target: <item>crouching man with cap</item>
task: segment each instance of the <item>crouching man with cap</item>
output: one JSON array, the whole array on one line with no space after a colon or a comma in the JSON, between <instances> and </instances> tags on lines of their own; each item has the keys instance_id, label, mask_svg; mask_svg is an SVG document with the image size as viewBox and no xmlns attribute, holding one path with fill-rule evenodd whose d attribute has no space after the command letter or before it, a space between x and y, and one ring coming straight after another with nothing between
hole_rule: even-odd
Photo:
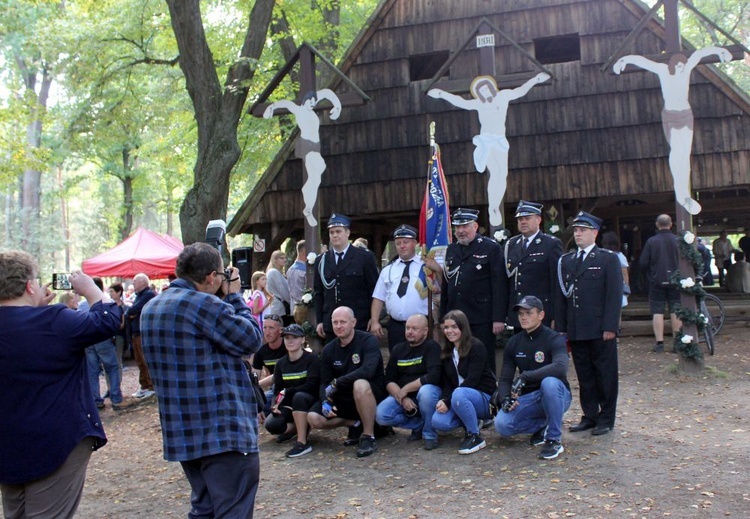
<instances>
[{"instance_id":1,"label":"crouching man with cap","mask_svg":"<svg viewBox=\"0 0 750 519\"><path fill-rule=\"evenodd\" d=\"M333 311L331 319L336 338L325 345L321 355L320 401L308 412L308 423L314 429L330 429L347 425L350 429L345 445L359 445L356 457L365 457L374 453L377 447L375 439L375 420L377 405L386 397L384 368L378 340L375 336L367 332L355 329L357 320L352 309L348 307L338 307Z\"/></svg>"},{"instance_id":2,"label":"crouching man with cap","mask_svg":"<svg viewBox=\"0 0 750 519\"><path fill-rule=\"evenodd\" d=\"M320 380L320 362L318 356L305 350L305 331L300 325L293 324L282 329L281 333L287 354L276 362L273 377L274 394L270 417L266 419L265 426L268 432L277 435L276 443L284 443L297 436L296 444L286 453L286 457L293 458L305 455L313 450L308 441L308 428L307 413L317 400Z\"/></svg>"},{"instance_id":3,"label":"crouching man with cap","mask_svg":"<svg viewBox=\"0 0 750 519\"><path fill-rule=\"evenodd\" d=\"M530 445L543 445L539 458L552 460L565 450L561 442L563 416L570 406L572 398L566 375L569 363L565 337L543 324L545 314L542 301L534 296L524 296L513 309L517 314L523 332L515 335L508 342L504 351L504 357L497 390L493 398L499 410L495 420L495 428L501 436L507 437L517 434L531 434ZM517 370L519 375L514 381Z\"/></svg>"},{"instance_id":4,"label":"crouching man with cap","mask_svg":"<svg viewBox=\"0 0 750 519\"><path fill-rule=\"evenodd\" d=\"M614 427L618 392L618 362L616 334L619 325L623 288L622 271L618 257L609 250L600 248L594 243L603 220L588 213L581 211L572 222L576 251L563 255L558 262L559 300L555 306L559 320L555 329L568 335L579 384L579 394L583 417L579 423L570 427L571 433L592 429L592 435L605 435Z\"/></svg>"}]
</instances>

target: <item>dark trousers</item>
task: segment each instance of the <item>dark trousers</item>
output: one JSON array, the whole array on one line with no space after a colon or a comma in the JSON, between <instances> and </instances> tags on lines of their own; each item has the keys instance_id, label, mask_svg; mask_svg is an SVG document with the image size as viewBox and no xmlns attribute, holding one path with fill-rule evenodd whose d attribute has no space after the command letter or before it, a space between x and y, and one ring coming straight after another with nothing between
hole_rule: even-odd
<instances>
[{"instance_id":1,"label":"dark trousers","mask_svg":"<svg viewBox=\"0 0 750 519\"><path fill-rule=\"evenodd\" d=\"M233 451L182 462L180 463L191 486L191 509L188 515L188 519L235 519L252 519L255 499L259 481L259 453L243 453Z\"/></svg>"},{"instance_id":2,"label":"dark trousers","mask_svg":"<svg viewBox=\"0 0 750 519\"><path fill-rule=\"evenodd\" d=\"M497 339L492 329L492 323L471 324L470 325L472 335L478 339L484 344L487 351L487 355L493 374L496 374L496 364L495 357L496 341Z\"/></svg>"},{"instance_id":3,"label":"dark trousers","mask_svg":"<svg viewBox=\"0 0 750 519\"><path fill-rule=\"evenodd\" d=\"M579 396L584 420L600 425L614 427L618 394L618 359L616 339L605 341L601 339L571 341L572 355L579 384Z\"/></svg>"},{"instance_id":4,"label":"dark trousers","mask_svg":"<svg viewBox=\"0 0 750 519\"><path fill-rule=\"evenodd\" d=\"M392 318L390 318L387 323L386 327L388 335L388 344L389 352L392 351L394 346L400 343L405 342L405 321L397 321Z\"/></svg>"},{"instance_id":5,"label":"dark trousers","mask_svg":"<svg viewBox=\"0 0 750 519\"><path fill-rule=\"evenodd\" d=\"M139 369L139 380L140 388L144 390L149 390L153 391L154 388L143 352L141 342L141 334L132 336L132 341L133 355L136 363Z\"/></svg>"}]
</instances>

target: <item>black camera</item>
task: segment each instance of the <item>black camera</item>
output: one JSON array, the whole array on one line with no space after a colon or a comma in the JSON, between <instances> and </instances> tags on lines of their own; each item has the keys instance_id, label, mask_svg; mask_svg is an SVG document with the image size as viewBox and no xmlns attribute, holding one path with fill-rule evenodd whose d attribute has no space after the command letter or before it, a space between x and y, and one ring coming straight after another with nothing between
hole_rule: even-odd
<instances>
[{"instance_id":1,"label":"black camera","mask_svg":"<svg viewBox=\"0 0 750 519\"><path fill-rule=\"evenodd\" d=\"M53 273L52 278L52 288L55 290L71 290L72 286L69 278L70 274L68 273Z\"/></svg>"},{"instance_id":2,"label":"black camera","mask_svg":"<svg viewBox=\"0 0 750 519\"><path fill-rule=\"evenodd\" d=\"M514 381L511 387L511 393L518 395L520 395L526 384L524 380L520 377L519 377L514 380Z\"/></svg>"},{"instance_id":3,"label":"black camera","mask_svg":"<svg viewBox=\"0 0 750 519\"><path fill-rule=\"evenodd\" d=\"M502 411L507 413L511 411L512 406L516 403L517 399L510 396L508 396L503 399L501 406Z\"/></svg>"}]
</instances>

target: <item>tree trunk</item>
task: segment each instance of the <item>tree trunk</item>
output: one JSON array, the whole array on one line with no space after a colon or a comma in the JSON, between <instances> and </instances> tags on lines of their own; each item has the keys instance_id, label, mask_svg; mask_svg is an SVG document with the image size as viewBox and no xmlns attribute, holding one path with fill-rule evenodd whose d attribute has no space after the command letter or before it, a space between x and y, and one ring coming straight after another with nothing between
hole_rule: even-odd
<instances>
[{"instance_id":1,"label":"tree trunk","mask_svg":"<svg viewBox=\"0 0 750 519\"><path fill-rule=\"evenodd\" d=\"M38 70L34 67L29 67L23 57L16 55L16 62L25 86L25 98L30 102L30 119L27 125L27 160L31 163L35 163L36 152L41 146L42 116L46 108L52 80L45 67L41 72L40 92L36 92ZM20 200L21 236L21 247L33 255L38 257L40 253L39 227L40 217L41 183L41 172L38 168L30 167L24 171Z\"/></svg>"},{"instance_id":2,"label":"tree trunk","mask_svg":"<svg viewBox=\"0 0 750 519\"><path fill-rule=\"evenodd\" d=\"M123 189L123 205L125 209L123 224L120 230L121 241L124 241L132 233L134 200L133 199L133 176L134 162L131 157L131 149L127 146L123 146L122 153L122 161L123 173L122 177Z\"/></svg>"},{"instance_id":3,"label":"tree trunk","mask_svg":"<svg viewBox=\"0 0 750 519\"><path fill-rule=\"evenodd\" d=\"M226 219L230 174L240 155L240 150L237 140L237 128L248 93L247 84L252 80L254 73L251 63L259 58L262 52L272 15L274 0L256 0L251 12L240 58L230 67L223 90L220 84L211 52L207 42L202 22L199 0L167 0L173 29L180 54L179 62L186 80L186 87L193 104L198 133L198 151L194 172L194 181L181 206L180 215L183 243L188 244L204 240L206 224L212 219Z\"/></svg>"}]
</instances>

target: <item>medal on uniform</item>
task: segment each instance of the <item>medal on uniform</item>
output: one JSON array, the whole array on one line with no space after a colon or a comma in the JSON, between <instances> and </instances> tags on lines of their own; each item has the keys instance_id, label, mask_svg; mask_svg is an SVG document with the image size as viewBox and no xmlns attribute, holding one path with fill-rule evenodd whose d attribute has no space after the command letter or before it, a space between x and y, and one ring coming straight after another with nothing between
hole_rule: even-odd
<instances>
[{"instance_id":1,"label":"medal on uniform","mask_svg":"<svg viewBox=\"0 0 750 519\"><path fill-rule=\"evenodd\" d=\"M481 264L477 264L476 267L477 270L481 270L482 268Z\"/></svg>"}]
</instances>

